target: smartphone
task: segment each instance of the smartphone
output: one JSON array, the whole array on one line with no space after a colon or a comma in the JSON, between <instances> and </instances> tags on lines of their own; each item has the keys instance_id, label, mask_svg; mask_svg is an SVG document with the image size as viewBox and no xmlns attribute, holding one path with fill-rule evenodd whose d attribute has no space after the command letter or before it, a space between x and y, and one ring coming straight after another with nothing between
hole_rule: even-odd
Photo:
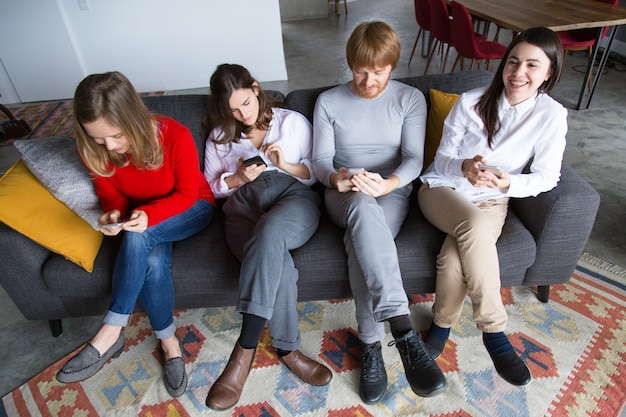
<instances>
[{"instance_id":1,"label":"smartphone","mask_svg":"<svg viewBox=\"0 0 626 417\"><path fill-rule=\"evenodd\" d=\"M101 225L100 228L104 228L121 227L126 222L124 221L121 222L108 224Z\"/></svg>"},{"instance_id":2,"label":"smartphone","mask_svg":"<svg viewBox=\"0 0 626 417\"><path fill-rule=\"evenodd\" d=\"M243 163L245 166L249 166L255 164L258 166L263 165L267 165L263 159L259 156L258 155L253 157L252 157L243 161Z\"/></svg>"},{"instance_id":3,"label":"smartphone","mask_svg":"<svg viewBox=\"0 0 626 417\"><path fill-rule=\"evenodd\" d=\"M365 172L365 169L363 168L351 168L349 169L348 170L348 177L351 178L355 175L361 173Z\"/></svg>"},{"instance_id":4,"label":"smartphone","mask_svg":"<svg viewBox=\"0 0 626 417\"><path fill-rule=\"evenodd\" d=\"M497 176L500 177L501 175L501 169L500 171L499 167L490 165L483 164L479 164L478 167L481 171L489 171L493 173Z\"/></svg>"}]
</instances>

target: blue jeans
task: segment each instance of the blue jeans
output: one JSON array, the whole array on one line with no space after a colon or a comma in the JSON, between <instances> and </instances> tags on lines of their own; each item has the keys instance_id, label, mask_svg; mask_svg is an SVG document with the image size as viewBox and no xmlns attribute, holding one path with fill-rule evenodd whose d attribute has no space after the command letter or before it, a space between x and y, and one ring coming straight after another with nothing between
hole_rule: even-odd
<instances>
[{"instance_id":1,"label":"blue jeans","mask_svg":"<svg viewBox=\"0 0 626 417\"><path fill-rule=\"evenodd\" d=\"M156 225L148 227L144 232L125 232L116 260L113 272L111 305L104 317L104 324L125 327L138 299L146 312L157 338L162 340L171 337L176 330L173 322L174 288L170 270L173 242L185 239L195 234L207 226L212 220L215 208L209 201L198 200L191 208Z\"/></svg>"}]
</instances>

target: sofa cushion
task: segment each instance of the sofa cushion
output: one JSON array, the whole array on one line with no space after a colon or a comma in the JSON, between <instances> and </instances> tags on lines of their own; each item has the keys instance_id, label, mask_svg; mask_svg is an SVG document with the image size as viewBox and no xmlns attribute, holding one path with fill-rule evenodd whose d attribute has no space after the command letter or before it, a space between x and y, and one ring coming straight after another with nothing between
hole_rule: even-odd
<instances>
[{"instance_id":1,"label":"sofa cushion","mask_svg":"<svg viewBox=\"0 0 626 417\"><path fill-rule=\"evenodd\" d=\"M92 271L94 262L102 241L103 236L101 232L95 230L66 206L54 197L37 179L28 169L23 161L19 160L3 177L0 181L0 221L50 250L61 255L88 271Z\"/></svg>"},{"instance_id":2,"label":"sofa cushion","mask_svg":"<svg viewBox=\"0 0 626 417\"><path fill-rule=\"evenodd\" d=\"M95 229L99 231L98 220L102 213L101 205L95 191L92 179L79 156L74 139L63 137L54 137L52 138L18 141L13 143L20 153L22 159L28 168L48 191L73 211Z\"/></svg>"},{"instance_id":3,"label":"sofa cushion","mask_svg":"<svg viewBox=\"0 0 626 417\"><path fill-rule=\"evenodd\" d=\"M436 90L431 88L430 93L430 107L428 113L424 153L423 169L425 170L433 161L441 139L444 121L453 106L459 98L459 94L447 93Z\"/></svg>"}]
</instances>

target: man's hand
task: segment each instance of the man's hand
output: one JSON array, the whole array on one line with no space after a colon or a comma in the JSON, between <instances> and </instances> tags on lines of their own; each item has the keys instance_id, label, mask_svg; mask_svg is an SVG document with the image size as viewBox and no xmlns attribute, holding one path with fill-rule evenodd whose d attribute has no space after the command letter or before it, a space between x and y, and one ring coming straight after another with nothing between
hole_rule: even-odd
<instances>
[{"instance_id":1,"label":"man's hand","mask_svg":"<svg viewBox=\"0 0 626 417\"><path fill-rule=\"evenodd\" d=\"M392 176L388 179L384 179L380 174L364 171L365 172L358 173L352 176L351 180L350 180L353 186L353 191L361 192L369 195L373 197L377 197L388 194L397 188L399 184L399 178L396 176Z\"/></svg>"},{"instance_id":2,"label":"man's hand","mask_svg":"<svg viewBox=\"0 0 626 417\"><path fill-rule=\"evenodd\" d=\"M331 174L331 183L339 192L344 193L351 191L353 191L353 185L349 175L348 171L345 167L341 167L336 173Z\"/></svg>"}]
</instances>

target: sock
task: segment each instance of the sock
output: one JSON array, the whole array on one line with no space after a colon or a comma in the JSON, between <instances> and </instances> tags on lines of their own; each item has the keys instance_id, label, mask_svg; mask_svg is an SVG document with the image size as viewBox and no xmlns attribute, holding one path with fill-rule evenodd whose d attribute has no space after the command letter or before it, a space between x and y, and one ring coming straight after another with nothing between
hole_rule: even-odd
<instances>
[{"instance_id":1,"label":"sock","mask_svg":"<svg viewBox=\"0 0 626 417\"><path fill-rule=\"evenodd\" d=\"M257 346L261 335L267 321L267 320L261 317L244 313L243 316L243 320L241 332L239 339L239 344L245 349L251 349Z\"/></svg>"},{"instance_id":2,"label":"sock","mask_svg":"<svg viewBox=\"0 0 626 417\"><path fill-rule=\"evenodd\" d=\"M434 320L431 324L427 334L427 338L429 338L433 337L442 342L446 342L449 337L450 332L450 328L444 328L440 327L434 323Z\"/></svg>"},{"instance_id":3,"label":"sock","mask_svg":"<svg viewBox=\"0 0 626 417\"><path fill-rule=\"evenodd\" d=\"M510 342L506 336L503 332L489 333L483 332L483 341L486 347L492 358L496 358L504 354L514 350L514 349Z\"/></svg>"},{"instance_id":4,"label":"sock","mask_svg":"<svg viewBox=\"0 0 626 417\"><path fill-rule=\"evenodd\" d=\"M413 330L413 326L410 320L408 315L403 315L399 316L396 316L388 319L393 337L396 339L400 338L405 335L412 330Z\"/></svg>"},{"instance_id":5,"label":"sock","mask_svg":"<svg viewBox=\"0 0 626 417\"><path fill-rule=\"evenodd\" d=\"M276 350L279 356L282 357L287 355L291 353L293 351L284 350L276 348Z\"/></svg>"}]
</instances>

